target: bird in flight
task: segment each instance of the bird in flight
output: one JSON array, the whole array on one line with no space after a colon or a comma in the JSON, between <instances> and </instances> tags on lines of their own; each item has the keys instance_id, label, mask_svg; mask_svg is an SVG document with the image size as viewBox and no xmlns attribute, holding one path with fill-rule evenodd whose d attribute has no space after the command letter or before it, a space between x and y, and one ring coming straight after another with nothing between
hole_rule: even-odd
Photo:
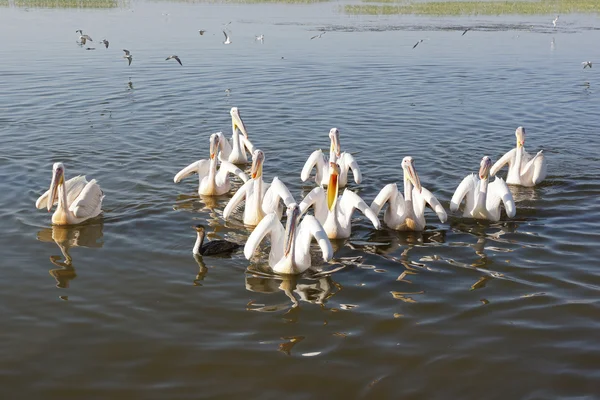
<instances>
[{"instance_id":1,"label":"bird in flight","mask_svg":"<svg viewBox=\"0 0 600 400\"><path fill-rule=\"evenodd\" d=\"M168 57L167 56L166 60L175 59L181 66L182 64L182 63L180 59L177 55L172 55Z\"/></svg>"},{"instance_id":2,"label":"bird in flight","mask_svg":"<svg viewBox=\"0 0 600 400\"><path fill-rule=\"evenodd\" d=\"M322 31L321 33L311 37L310 39L312 40L314 39L321 38L323 34L324 35L326 32L327 31Z\"/></svg>"},{"instance_id":3,"label":"bird in flight","mask_svg":"<svg viewBox=\"0 0 600 400\"><path fill-rule=\"evenodd\" d=\"M588 68L586 67L592 68L592 62L590 61L584 61L586 62L582 62L583 68L583 69Z\"/></svg>"},{"instance_id":4,"label":"bird in flight","mask_svg":"<svg viewBox=\"0 0 600 400\"><path fill-rule=\"evenodd\" d=\"M555 19L552 22L555 29L556 27L556 25L559 19L559 15L557 15Z\"/></svg>"},{"instance_id":5,"label":"bird in flight","mask_svg":"<svg viewBox=\"0 0 600 400\"><path fill-rule=\"evenodd\" d=\"M199 30L199 34L201 35L205 35L203 34L207 31L205 30Z\"/></svg>"},{"instance_id":6,"label":"bird in flight","mask_svg":"<svg viewBox=\"0 0 600 400\"><path fill-rule=\"evenodd\" d=\"M75 32L80 34L80 36L79 38L82 45L85 45L88 40L91 41L93 41L91 37L90 36L86 34L85 36L82 31L83 30L78 30Z\"/></svg>"},{"instance_id":7,"label":"bird in flight","mask_svg":"<svg viewBox=\"0 0 600 400\"><path fill-rule=\"evenodd\" d=\"M465 29L461 36L463 36L472 28L468 28L466 29Z\"/></svg>"},{"instance_id":8,"label":"bird in flight","mask_svg":"<svg viewBox=\"0 0 600 400\"><path fill-rule=\"evenodd\" d=\"M102 42L105 46L105 48L108 48L109 46L109 41L105 39L103 39Z\"/></svg>"},{"instance_id":9,"label":"bird in flight","mask_svg":"<svg viewBox=\"0 0 600 400\"><path fill-rule=\"evenodd\" d=\"M125 49L122 50L125 52L125 55L122 57L128 60L128 65L131 65L132 60L132 56L129 50Z\"/></svg>"},{"instance_id":10,"label":"bird in flight","mask_svg":"<svg viewBox=\"0 0 600 400\"><path fill-rule=\"evenodd\" d=\"M261 41L259 42L264 43L264 36L262 33L261 35L255 36L255 40L257 41Z\"/></svg>"},{"instance_id":11,"label":"bird in flight","mask_svg":"<svg viewBox=\"0 0 600 400\"><path fill-rule=\"evenodd\" d=\"M229 37L225 31L223 31L224 35L225 35L225 39L227 39L222 43L226 44L230 44L232 43Z\"/></svg>"},{"instance_id":12,"label":"bird in flight","mask_svg":"<svg viewBox=\"0 0 600 400\"><path fill-rule=\"evenodd\" d=\"M413 47L413 49L417 47L417 46L425 40L422 39L418 41Z\"/></svg>"}]
</instances>

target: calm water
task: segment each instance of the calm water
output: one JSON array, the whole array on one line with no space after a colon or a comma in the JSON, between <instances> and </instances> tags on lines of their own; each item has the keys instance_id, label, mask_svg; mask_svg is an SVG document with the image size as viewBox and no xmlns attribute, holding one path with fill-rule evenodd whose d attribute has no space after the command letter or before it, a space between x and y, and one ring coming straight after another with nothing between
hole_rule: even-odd
<instances>
[{"instance_id":1,"label":"calm water","mask_svg":"<svg viewBox=\"0 0 600 400\"><path fill-rule=\"evenodd\" d=\"M135 3L128 9L86 11L0 8L0 135L3 150L0 159L1 266L0 392L5 399L160 398L339 398L508 399L593 398L600 396L600 276L598 272L600 107L597 69L581 69L581 61L597 61L600 23L596 17L563 15L558 30L551 29L551 17L437 18L345 16L338 11L340 3L303 6ZM549 162L549 179L537 189L516 189L517 215L513 221L490 224L452 218L443 225L428 211L428 228L422 235L373 230L358 214L351 239L337 244L336 261L348 267L325 278L269 279L247 273L250 263L238 252L230 258L207 258L199 265L190 252L196 236L190 225L204 222L217 236L244 242L249 233L237 221L225 223L220 216L229 196L203 201L197 198L194 178L175 185L171 178L182 167L208 155L208 134L219 130L230 131L229 110L238 105L253 142L266 153L265 176L280 176L298 199L312 187L299 181L301 167L312 150L328 147L328 129L339 126L343 150L355 151L364 175L363 185L353 187L369 204L383 184L401 181L401 159L413 155L421 181L447 208L454 189L465 175L476 171L483 154L496 159L514 146L514 128L525 125L529 152L545 149ZM49 187L52 162L64 161L68 178L83 173L99 180L106 194L104 217L77 228L51 227L49 213L34 208L35 199ZM95 52L76 46L76 28L92 35ZM222 27L230 20L232 46L223 46ZM135 59L129 68L120 49L130 49ZM180 55L184 67L165 59L170 53ZM308 39L322 29L328 32L319 40ZM105 37L112 43L107 50L97 42ZM254 42L254 35L265 34L265 44ZM475 28L461 37L462 28Z\"/></svg>"}]
</instances>

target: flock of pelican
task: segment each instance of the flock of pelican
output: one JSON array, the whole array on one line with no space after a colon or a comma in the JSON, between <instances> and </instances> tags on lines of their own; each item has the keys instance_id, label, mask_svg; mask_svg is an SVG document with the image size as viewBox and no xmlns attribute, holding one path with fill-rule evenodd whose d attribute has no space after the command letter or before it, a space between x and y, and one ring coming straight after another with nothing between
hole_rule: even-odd
<instances>
[{"instance_id":1,"label":"flock of pelican","mask_svg":"<svg viewBox=\"0 0 600 400\"><path fill-rule=\"evenodd\" d=\"M402 162L404 193L400 192L396 183L386 184L369 205L355 192L347 188L340 192L347 184L350 170L357 185L363 181L358 163L352 154L341 151L339 129L333 128L329 131L330 145L329 160L321 150L314 151L307 160L301 172L302 181L309 180L314 169L316 186L298 203L281 179L275 176L270 184L263 181L264 152L252 145L237 106L230 110L232 125L232 136L228 139L221 131L210 136L209 159L198 160L179 171L174 178L175 184L194 174L198 175L198 194L204 196L216 196L228 193L231 189L231 179L238 179L243 182L225 207L223 214L225 221L233 218L234 212L244 203L242 221L252 231L244 247L244 254L247 259L253 258L262 241L268 236L271 244L268 263L273 272L280 274L300 274L312 266L310 246L315 239L325 262L331 260L334 252L330 240L350 238L354 211L359 210L372 224L375 229L382 228L378 213L388 204L383 216L383 224L390 229L401 231L421 231L425 229L425 209L428 204L443 224L448 218L445 209L431 191L422 186L412 157L405 157ZM547 173L546 161L542 150L533 156L525 151L525 128L519 127L516 131L516 146L492 165L492 160L486 156L482 158L479 173L466 176L458 186L450 202L450 212L457 212L465 200L462 217L497 221L501 218L501 203L510 219L516 215L515 202L507 184L532 187L543 181ZM87 181L82 175L65 181L65 166L61 163L54 163L50 187L36 202L36 208L50 210L57 205L51 221L56 225L74 225L98 216L102 212L101 208L104 195L96 180ZM195 255L211 255L230 252L242 245L222 240L214 240L204 244L205 233L203 226L196 226L197 238L193 251ZM498 177L489 182L508 163L508 172L506 181ZM240 167L248 164L251 159L250 177ZM281 222L284 210L286 214L285 225Z\"/></svg>"}]
</instances>

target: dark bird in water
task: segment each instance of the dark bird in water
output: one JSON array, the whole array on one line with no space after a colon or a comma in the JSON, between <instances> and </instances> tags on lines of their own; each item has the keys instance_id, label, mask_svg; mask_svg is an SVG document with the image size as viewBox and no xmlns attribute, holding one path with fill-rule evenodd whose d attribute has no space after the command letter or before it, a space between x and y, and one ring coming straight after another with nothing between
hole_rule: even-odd
<instances>
[{"instance_id":1,"label":"dark bird in water","mask_svg":"<svg viewBox=\"0 0 600 400\"><path fill-rule=\"evenodd\" d=\"M417 47L417 46L425 40L422 39L418 41L413 47L413 49Z\"/></svg>"},{"instance_id":2,"label":"dark bird in water","mask_svg":"<svg viewBox=\"0 0 600 400\"><path fill-rule=\"evenodd\" d=\"M463 36L472 28L468 28L466 29L465 29L461 36Z\"/></svg>"},{"instance_id":3,"label":"dark bird in water","mask_svg":"<svg viewBox=\"0 0 600 400\"><path fill-rule=\"evenodd\" d=\"M182 64L182 63L180 59L177 55L171 55L166 58L166 60L175 59L181 66Z\"/></svg>"},{"instance_id":4,"label":"dark bird in water","mask_svg":"<svg viewBox=\"0 0 600 400\"><path fill-rule=\"evenodd\" d=\"M105 39L103 39L102 42L105 46L105 48L108 48L109 46L109 41Z\"/></svg>"},{"instance_id":5,"label":"dark bird in water","mask_svg":"<svg viewBox=\"0 0 600 400\"><path fill-rule=\"evenodd\" d=\"M205 30L199 30L199 34L201 35L205 35L203 34L207 31Z\"/></svg>"},{"instance_id":6,"label":"dark bird in water","mask_svg":"<svg viewBox=\"0 0 600 400\"><path fill-rule=\"evenodd\" d=\"M193 253L197 255L210 256L220 254L229 253L241 247L241 245L236 243L225 240L215 240L204 243L205 233L205 227L202 225L197 225L193 227L197 232L197 238L193 249Z\"/></svg>"},{"instance_id":7,"label":"dark bird in water","mask_svg":"<svg viewBox=\"0 0 600 400\"><path fill-rule=\"evenodd\" d=\"M122 50L125 52L125 56L124 54L123 58L127 59L129 64L127 65L131 65L132 60L132 56L129 50L125 49Z\"/></svg>"}]
</instances>

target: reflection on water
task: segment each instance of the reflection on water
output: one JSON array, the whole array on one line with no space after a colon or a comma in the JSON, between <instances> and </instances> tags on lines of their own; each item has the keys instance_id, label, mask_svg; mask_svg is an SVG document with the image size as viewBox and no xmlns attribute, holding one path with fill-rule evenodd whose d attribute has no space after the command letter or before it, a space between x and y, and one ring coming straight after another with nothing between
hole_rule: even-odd
<instances>
[{"instance_id":1,"label":"reflection on water","mask_svg":"<svg viewBox=\"0 0 600 400\"><path fill-rule=\"evenodd\" d=\"M103 222L88 225L74 226L57 226L55 225L50 228L45 228L38 232L37 239L43 242L55 242L61 251L61 255L51 255L49 258L51 263L59 268L49 269L50 274L56 281L57 288L68 288L70 281L77 277L69 249L76 247L99 248L103 247Z\"/></svg>"}]
</instances>

